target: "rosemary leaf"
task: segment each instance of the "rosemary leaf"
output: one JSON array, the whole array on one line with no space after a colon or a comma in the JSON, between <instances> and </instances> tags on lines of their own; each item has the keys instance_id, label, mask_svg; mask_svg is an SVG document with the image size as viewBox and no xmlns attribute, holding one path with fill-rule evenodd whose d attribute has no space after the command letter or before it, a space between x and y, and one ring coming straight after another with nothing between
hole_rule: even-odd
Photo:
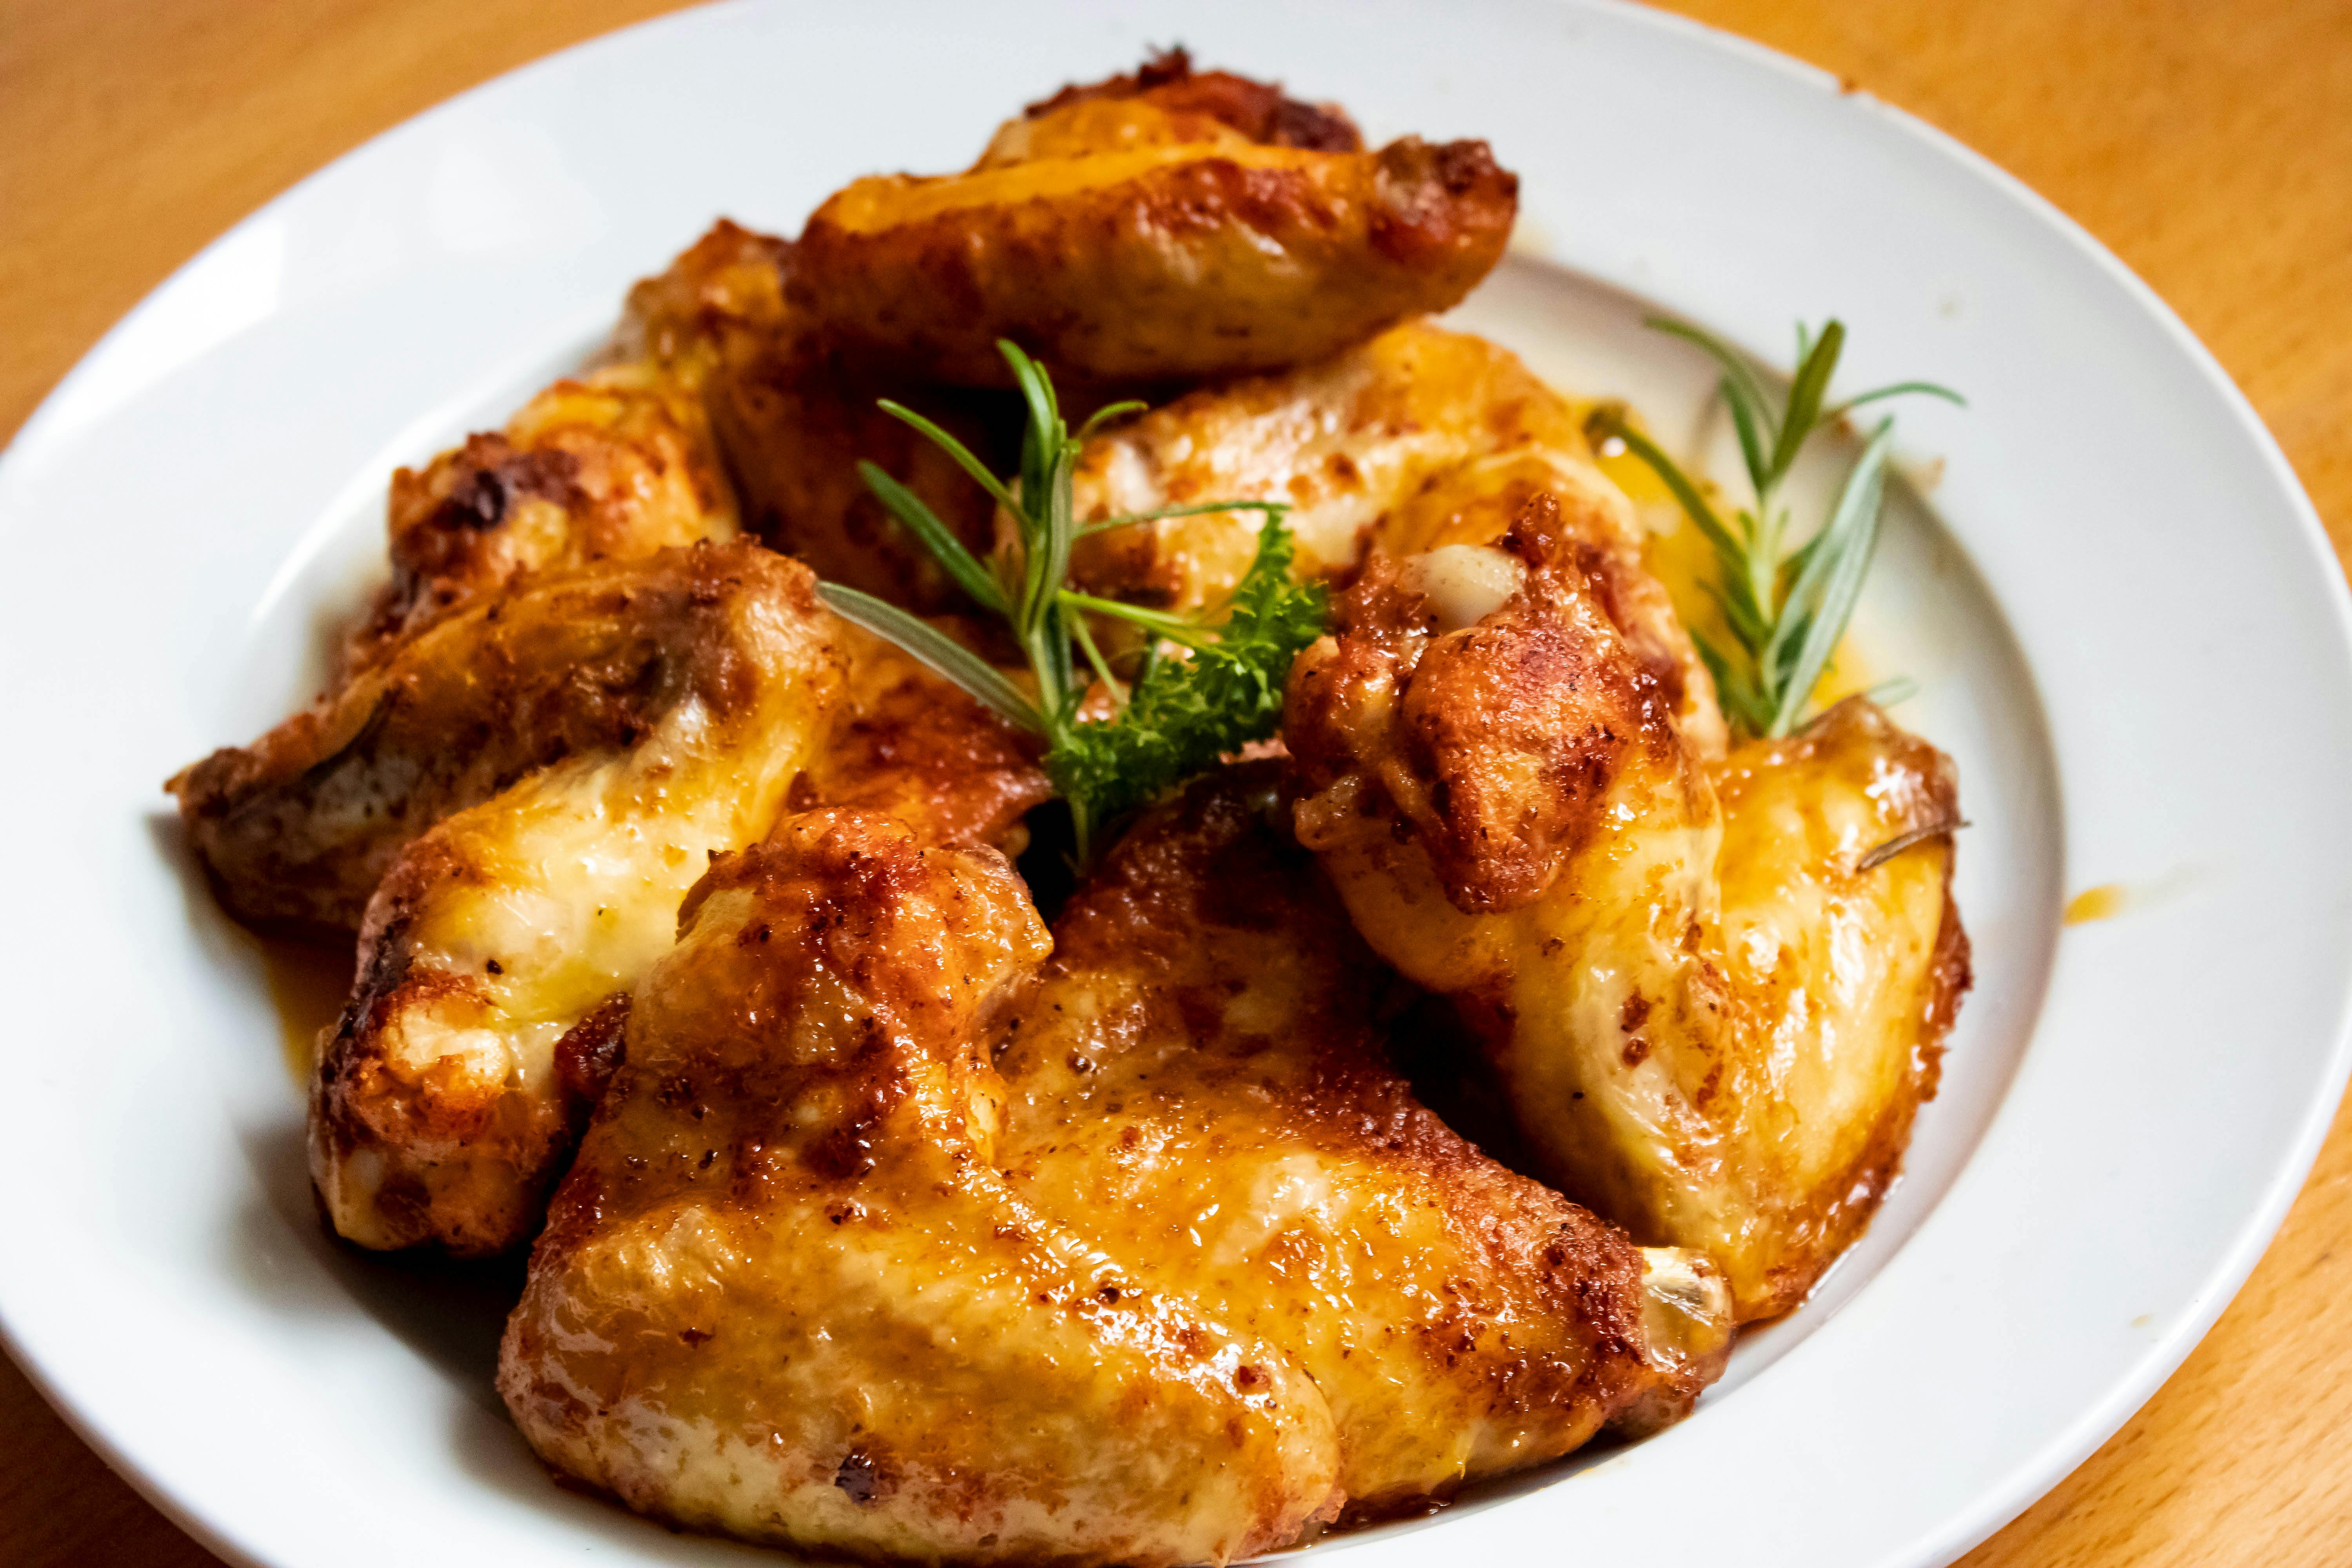
<instances>
[{"instance_id":1,"label":"rosemary leaf","mask_svg":"<svg viewBox=\"0 0 2352 1568\"><path fill-rule=\"evenodd\" d=\"M1817 426L1832 426L1859 406L1895 396L1922 395L1936 396L1963 408L1968 407L1967 399L1955 390L1935 383L1921 381L1907 381L1884 386L1858 395L1822 413L1817 422Z\"/></svg>"},{"instance_id":2,"label":"rosemary leaf","mask_svg":"<svg viewBox=\"0 0 2352 1568\"><path fill-rule=\"evenodd\" d=\"M1823 531L1830 540L1807 563L1806 572L1790 590L1790 602L1808 605L1808 620L1787 664L1769 735L1784 735L1792 727L1851 616L1879 533L1885 472L1892 444L1892 420L1882 421L1847 479L1835 510ZM1780 653L1777 646L1768 650L1768 658Z\"/></svg>"},{"instance_id":3,"label":"rosemary leaf","mask_svg":"<svg viewBox=\"0 0 2352 1568\"><path fill-rule=\"evenodd\" d=\"M992 666L923 620L891 604L839 584L820 583L819 595L835 614L888 640L1013 723L1041 735L1049 732L1045 718L1025 695Z\"/></svg>"},{"instance_id":4,"label":"rosemary leaf","mask_svg":"<svg viewBox=\"0 0 2352 1568\"><path fill-rule=\"evenodd\" d=\"M1290 503L1275 501L1233 500L1166 507L1143 512L1119 515L1079 526L1077 535L1082 537L1137 524L1168 519L1245 510L1258 510L1270 519L1283 518L1291 509Z\"/></svg>"},{"instance_id":5,"label":"rosemary leaf","mask_svg":"<svg viewBox=\"0 0 2352 1568\"><path fill-rule=\"evenodd\" d=\"M921 499L872 462L860 459L856 468L869 489L890 514L914 533L963 590L983 607L1001 614L1006 609L1001 590L992 576Z\"/></svg>"},{"instance_id":6,"label":"rosemary leaf","mask_svg":"<svg viewBox=\"0 0 2352 1568\"><path fill-rule=\"evenodd\" d=\"M1736 650L1693 637L1715 680L1727 719L1749 735L1783 736L1797 723L1850 621L1879 534L1893 422L1881 421L1846 479L1827 521L1796 550L1781 557L1779 544L1790 518L1773 498L1812 434L1867 404L1914 393L1938 396L1966 406L1958 394L1931 382L1892 383L1832 405L1828 395L1847 335L1842 323L1832 318L1816 333L1798 323L1798 363L1785 402L1777 404L1743 354L1700 328L1658 318L1648 324L1700 347L1724 372L1718 390L1733 421L1754 493L1753 508L1737 511L1728 525L1679 466L1626 423L1622 410L1597 412L1588 428L1596 435L1614 435L1659 478L1713 548L1720 569L1717 582L1702 584L1739 646Z\"/></svg>"},{"instance_id":7,"label":"rosemary leaf","mask_svg":"<svg viewBox=\"0 0 2352 1568\"><path fill-rule=\"evenodd\" d=\"M1774 485L1787 475L1804 442L1813 430L1843 348L1845 329L1834 318L1827 322L1809 351L1804 353L1793 380L1769 472Z\"/></svg>"},{"instance_id":8,"label":"rosemary leaf","mask_svg":"<svg viewBox=\"0 0 2352 1568\"><path fill-rule=\"evenodd\" d=\"M1104 425L1145 411L1149 405L1141 400L1130 399L1114 403L1098 409L1083 423L1074 438L1082 445Z\"/></svg>"},{"instance_id":9,"label":"rosemary leaf","mask_svg":"<svg viewBox=\"0 0 2352 1568\"><path fill-rule=\"evenodd\" d=\"M1069 805L1080 870L1088 867L1104 826L1234 750L1273 733L1292 660L1322 631L1328 606L1322 586L1291 582L1293 544L1281 502L1220 500L1108 520L1083 531L1074 520L1073 473L1085 433L1143 405L1121 403L1098 411L1074 438L1062 418L1050 378L1042 366L1009 341L998 342L1028 408L1016 484L998 479L941 429L892 403L883 405L947 450L1009 512L1013 537L990 571L910 492L870 463L859 467L870 489L925 544L980 606L1003 617L1022 647L1038 688L1034 701L997 670L919 618L874 597L832 584L820 588L835 611L887 638L1004 716L1045 738L1045 770ZM1082 594L1067 586L1071 550L1081 532L1172 516L1254 510L1265 514L1254 559L1218 623ZM1090 615L1125 621L1150 633L1132 685L1121 686L1087 622ZM1108 719L1080 719L1079 659L1118 705ZM1162 656L1168 643L1189 650L1181 658Z\"/></svg>"},{"instance_id":10,"label":"rosemary leaf","mask_svg":"<svg viewBox=\"0 0 2352 1568\"><path fill-rule=\"evenodd\" d=\"M1745 672L1728 659L1704 635L1695 631L1691 635L1699 654L1715 681L1719 705L1732 722L1752 732L1759 732L1771 719L1753 684Z\"/></svg>"},{"instance_id":11,"label":"rosemary leaf","mask_svg":"<svg viewBox=\"0 0 2352 1568\"><path fill-rule=\"evenodd\" d=\"M911 426L929 439L982 485L1000 504L1016 510L1019 505L1006 489L959 439L928 418L892 400L882 399L877 404L882 410Z\"/></svg>"},{"instance_id":12,"label":"rosemary leaf","mask_svg":"<svg viewBox=\"0 0 2352 1568\"><path fill-rule=\"evenodd\" d=\"M1769 411L1759 408L1737 392L1736 384L1727 378L1720 384L1719 391L1730 413L1752 484L1761 493L1769 489L1768 465L1761 417L1769 417Z\"/></svg>"},{"instance_id":13,"label":"rosemary leaf","mask_svg":"<svg viewBox=\"0 0 2352 1568\"><path fill-rule=\"evenodd\" d=\"M1744 563L1748 552L1711 508L1697 487L1660 447L1624 421L1621 414L1606 411L1595 416L1601 429L1623 441L1663 481L1728 568Z\"/></svg>"}]
</instances>

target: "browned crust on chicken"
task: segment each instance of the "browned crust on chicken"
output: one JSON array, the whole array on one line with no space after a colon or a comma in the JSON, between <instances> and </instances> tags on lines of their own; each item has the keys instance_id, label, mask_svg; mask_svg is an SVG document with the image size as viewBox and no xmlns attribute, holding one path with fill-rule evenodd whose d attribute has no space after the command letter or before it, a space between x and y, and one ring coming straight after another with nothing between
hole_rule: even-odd
<instances>
[{"instance_id":1,"label":"browned crust on chicken","mask_svg":"<svg viewBox=\"0 0 2352 1568\"><path fill-rule=\"evenodd\" d=\"M1003 1159L1017 1190L1081 1230L1148 1283L1189 1294L1221 1321L1267 1336L1313 1374L1337 1421L1351 1519L1421 1508L1470 1480L1558 1457L1639 1404L1652 1423L1684 1409L1720 1370L1728 1342L1728 1294L1716 1282L1713 1335L1687 1359L1648 1339L1646 1258L1613 1227L1484 1155L1424 1107L1384 1059L1374 1012L1395 984L1355 933L1312 859L1271 825L1282 765L1266 761L1200 778L1136 826L1055 923L1056 952L998 1059L1009 1097Z\"/></svg>"},{"instance_id":2,"label":"browned crust on chicken","mask_svg":"<svg viewBox=\"0 0 2352 1568\"><path fill-rule=\"evenodd\" d=\"M835 639L848 653L850 672L843 703L824 748L794 785L791 803L797 811L829 805L886 813L910 826L926 845L973 847L988 845L1014 854L1026 845L1023 819L1055 793L1039 763L1039 742L887 642L845 624Z\"/></svg>"},{"instance_id":3,"label":"browned crust on chicken","mask_svg":"<svg viewBox=\"0 0 2352 1568\"><path fill-rule=\"evenodd\" d=\"M1312 846L1329 837L1331 813L1391 811L1427 854L1449 900L1466 913L1497 912L1531 903L1551 886L1565 858L1581 845L1629 747L1663 761L1679 753L1670 717L1675 698L1627 647L1593 589L1550 493L1530 496L1503 544L1528 570L1519 592L1476 625L1443 635L1427 597L1402 581L1394 561L1377 557L1336 609L1332 636L1303 654L1291 680L1286 731L1302 795L1322 798L1345 778L1363 781L1339 799L1320 799L1301 813L1300 834ZM1368 722L1374 710L1395 712L1396 723Z\"/></svg>"},{"instance_id":4,"label":"browned crust on chicken","mask_svg":"<svg viewBox=\"0 0 2352 1568\"><path fill-rule=\"evenodd\" d=\"M1944 874L1944 900L1930 970L1931 979L1918 1043L1915 1050L1915 1072L1921 1101L1932 1100L1938 1090L1946 1045L1966 995L1974 986L1972 945L1950 888L1956 857L1947 852Z\"/></svg>"},{"instance_id":5,"label":"browned crust on chicken","mask_svg":"<svg viewBox=\"0 0 2352 1568\"><path fill-rule=\"evenodd\" d=\"M1350 117L1337 103L1310 103L1288 98L1279 83L1265 83L1224 71L1195 71L1187 50L1180 47L1155 52L1135 71L1088 84L1072 84L1024 110L1024 119L1033 121L1084 101L1140 100L1172 115L1198 114L1217 121L1257 143L1333 153L1360 152L1361 137Z\"/></svg>"},{"instance_id":6,"label":"browned crust on chicken","mask_svg":"<svg viewBox=\"0 0 2352 1568\"><path fill-rule=\"evenodd\" d=\"M436 1243L463 1256L499 1252L525 1239L607 1060L612 1002L668 942L677 901L710 856L766 833L810 742L823 734L835 676L821 628L829 624L804 568L742 542L667 552L646 562L587 568L474 606L398 651L388 669L416 679L393 689L401 724L379 723L372 750L350 764L381 780L475 755L461 782L479 787L479 803L448 814L396 851L366 906L354 992L319 1059L311 1098L310 1162L327 1212L343 1236L374 1248ZM454 803L459 792L446 787L413 813ZM523 672L511 668L525 654L542 662ZM506 747L496 769L480 753Z\"/></svg>"},{"instance_id":7,"label":"browned crust on chicken","mask_svg":"<svg viewBox=\"0 0 2352 1568\"><path fill-rule=\"evenodd\" d=\"M1961 823L1957 770L1948 755L1895 725L1874 705L1857 696L1833 705L1785 742L1753 743L1734 752L1716 780L1718 796L1727 814L1738 812L1746 789L1769 770L1835 765L1840 753L1867 753L1871 785L1889 824L1902 835L1927 834L1909 853L1940 861L1938 912L1915 1017L1907 1021L1909 1049L1901 1086L1847 1165L1815 1183L1820 1198L1806 1212L1791 1216L1786 1259L1772 1270L1764 1303L1746 1315L1766 1317L1798 1306L1829 1264L1859 1239L1900 1173L1918 1109L1937 1094L1947 1040L1973 979L1970 945L1951 888L1956 860L1949 839L1933 836L1935 828L1956 829ZM1850 870L1856 879L1879 872Z\"/></svg>"},{"instance_id":8,"label":"browned crust on chicken","mask_svg":"<svg viewBox=\"0 0 2352 1568\"><path fill-rule=\"evenodd\" d=\"M631 289L611 354L617 362L646 362L663 367L690 387L700 387L709 373L747 349L764 345L793 331L783 294L783 279L791 251L790 242L721 219L663 272L642 280Z\"/></svg>"},{"instance_id":9,"label":"browned crust on chicken","mask_svg":"<svg viewBox=\"0 0 2352 1568\"><path fill-rule=\"evenodd\" d=\"M1710 679L1663 587L1643 567L1645 532L1633 506L1594 464L1576 408L1507 352L1481 339L1415 321L1313 366L1200 388L1089 440L1075 473L1075 507L1081 521L1231 498L1285 502L1300 575L1347 582L1370 553L1402 558L1448 545L1497 545L1531 498L1549 494L1599 604L1675 707L1684 735L1704 756L1720 753L1725 736ZM1258 515L1233 512L1175 518L1091 534L1073 552L1073 578L1091 594L1189 611L1222 603L1255 556Z\"/></svg>"},{"instance_id":10,"label":"browned crust on chicken","mask_svg":"<svg viewBox=\"0 0 2352 1568\"><path fill-rule=\"evenodd\" d=\"M345 669L362 667L470 599L513 584L528 574L611 560L638 559L667 547L734 536L736 503L703 406L702 384L719 365L786 331L782 277L785 243L722 220L661 274L633 288L620 328L601 368L558 381L533 397L500 431L478 433L418 470L402 467L393 475L387 510L391 581L345 640Z\"/></svg>"},{"instance_id":11,"label":"browned crust on chicken","mask_svg":"<svg viewBox=\"0 0 2352 1568\"><path fill-rule=\"evenodd\" d=\"M1516 177L1497 166L1484 142L1426 143L1410 137L1370 154L1256 145L1236 136L1234 144L1175 142L1076 158L1042 158L941 179L883 176L856 182L813 214L795 253L789 298L838 342L905 374L980 386L1009 384L994 342L1011 337L1064 376L1107 383L1201 378L1276 369L1328 356L1402 320L1456 303L1500 258L1516 210Z\"/></svg>"},{"instance_id":12,"label":"browned crust on chicken","mask_svg":"<svg viewBox=\"0 0 2352 1568\"><path fill-rule=\"evenodd\" d=\"M1021 415L1008 395L910 386L903 377L877 375L821 342L783 297L793 246L722 220L662 273L636 284L613 349L614 357L643 366L699 402L719 460L740 500L743 526L780 552L801 560L824 577L929 614L962 607L955 587L926 550L876 500L857 470L860 460L871 461L920 496L972 548L984 552L991 542L992 502L935 445L876 406L886 396L907 402L950 429L1001 470L1015 461Z\"/></svg>"},{"instance_id":13,"label":"browned crust on chicken","mask_svg":"<svg viewBox=\"0 0 2352 1568\"><path fill-rule=\"evenodd\" d=\"M1706 731L1703 752L1719 749L1713 732L1720 728L1710 680L1664 585L1643 562L1644 533L1632 510L1602 474L1588 466L1591 455L1580 440L1562 447L1504 447L1437 479L1382 520L1372 539L1375 552L1399 556L1459 543L1507 545L1511 532L1538 502L1551 508L1554 552L1567 556L1643 672L1654 681L1685 732ZM1507 401L1494 409L1501 433L1524 416ZM1555 419L1569 409L1545 387L1537 396L1550 403L1542 414Z\"/></svg>"},{"instance_id":14,"label":"browned crust on chicken","mask_svg":"<svg viewBox=\"0 0 2352 1568\"><path fill-rule=\"evenodd\" d=\"M472 605L404 643L315 706L288 720L248 747L222 749L170 781L193 845L230 911L248 922L352 931L399 849L450 814L490 798L526 774L581 753L629 743L680 693L671 675L703 659L720 696L732 678L724 650L670 640L713 584L764 555L749 545L674 552L666 568L640 574L617 563L545 581Z\"/></svg>"},{"instance_id":15,"label":"browned crust on chicken","mask_svg":"<svg viewBox=\"0 0 2352 1568\"><path fill-rule=\"evenodd\" d=\"M558 382L533 398L501 432L477 434L419 470L402 468L393 476L387 510L392 580L345 646L345 667L356 669L383 657L392 647L478 595L509 586L530 574L611 560L640 559L662 548L733 537L737 525L733 494L719 463L700 401L677 380L650 367L632 364Z\"/></svg>"},{"instance_id":16,"label":"browned crust on chicken","mask_svg":"<svg viewBox=\"0 0 2352 1568\"><path fill-rule=\"evenodd\" d=\"M1336 1506L1330 1428L1311 1384L1272 1348L1217 1327L1181 1299L1145 1287L1008 1188L990 1159L996 1094L983 1046L989 1018L1046 941L1016 877L993 853L924 848L904 824L862 812L824 811L790 820L771 841L719 863L684 905L680 943L643 985L628 1023L625 1058L553 1205L501 1351L499 1386L520 1428L552 1468L671 1523L865 1559L1072 1564L1218 1563L1282 1544Z\"/></svg>"}]
</instances>

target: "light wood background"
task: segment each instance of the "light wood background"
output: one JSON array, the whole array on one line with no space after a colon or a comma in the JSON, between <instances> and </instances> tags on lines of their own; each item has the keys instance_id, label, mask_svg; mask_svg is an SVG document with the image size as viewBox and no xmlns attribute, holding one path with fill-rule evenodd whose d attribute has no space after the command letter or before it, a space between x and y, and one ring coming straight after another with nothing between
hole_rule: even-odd
<instances>
[{"instance_id":1,"label":"light wood background","mask_svg":"<svg viewBox=\"0 0 2352 1568\"><path fill-rule=\"evenodd\" d=\"M2352 0L1684 0L1677 8L1818 64L1945 129L2021 176L2082 222L2171 302L2253 399L2314 497L2341 554L2352 552ZM377 132L492 74L667 6L654 0L0 0L0 433L10 433L106 328L196 249L261 201ZM2339 1114L2332 1140L2277 1241L2208 1341L2123 1432L1967 1562L1970 1568L2145 1568L2189 1563L2352 1564L2352 1115ZM215 1561L137 1497L77 1440L11 1365L0 1359L0 1563L189 1566Z\"/></svg>"}]
</instances>

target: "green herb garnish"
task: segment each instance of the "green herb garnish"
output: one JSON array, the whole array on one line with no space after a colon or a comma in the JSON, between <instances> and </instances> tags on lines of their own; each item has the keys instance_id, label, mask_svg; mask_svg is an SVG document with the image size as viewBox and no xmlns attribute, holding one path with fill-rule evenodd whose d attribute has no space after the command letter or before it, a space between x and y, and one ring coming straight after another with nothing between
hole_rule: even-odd
<instances>
[{"instance_id":1,"label":"green herb garnish","mask_svg":"<svg viewBox=\"0 0 2352 1568\"><path fill-rule=\"evenodd\" d=\"M1703 585L1720 609L1737 646L1727 649L1694 632L1694 642L1714 678L1727 719L1748 734L1779 738L1793 729L1852 616L1878 535L1894 420L1883 418L1871 433L1826 521L1798 550L1781 554L1790 514L1775 504L1776 493L1811 436L1865 405L1915 393L1938 396L1966 406L1959 394L1932 383L1906 382L1879 387L1830 405L1826 399L1846 334L1841 322L1832 319L1816 338L1798 325L1798 364L1785 399L1774 395L1744 355L1715 336L1685 323L1654 318L1647 325L1694 342L1722 367L1719 390L1738 436L1754 500L1727 525L1698 486L1656 445L1628 424L1621 408L1603 407L1593 415L1590 431L1597 442L1613 437L1656 473L1716 552L1721 581Z\"/></svg>"},{"instance_id":2,"label":"green herb garnish","mask_svg":"<svg viewBox=\"0 0 2352 1568\"><path fill-rule=\"evenodd\" d=\"M1012 540L982 562L919 498L870 462L858 467L878 501L920 540L976 605L1007 622L1036 680L1034 698L983 659L919 617L874 596L828 582L819 591L835 613L886 637L997 712L1045 740L1044 768L1071 809L1079 868L1090 866L1101 828L1227 754L1276 731L1290 663L1323 631L1328 596L1322 585L1290 581L1293 542L1281 502L1238 500L1197 503L1077 525L1073 516L1073 469L1085 440L1105 422L1142 410L1142 403L1119 403L1096 412L1073 437L1062 417L1047 373L1011 342L998 342L1029 408L1017 482L1000 479L956 438L911 410L885 399L879 405L939 445L1003 506L1014 522ZM1265 513L1255 556L1219 622L1079 594L1066 584L1072 546L1079 536L1160 519L1236 510ZM1144 632L1131 688L1118 678L1087 626L1089 616L1124 622ZM1107 689L1115 711L1107 719L1080 719L1078 708L1097 680Z\"/></svg>"}]
</instances>

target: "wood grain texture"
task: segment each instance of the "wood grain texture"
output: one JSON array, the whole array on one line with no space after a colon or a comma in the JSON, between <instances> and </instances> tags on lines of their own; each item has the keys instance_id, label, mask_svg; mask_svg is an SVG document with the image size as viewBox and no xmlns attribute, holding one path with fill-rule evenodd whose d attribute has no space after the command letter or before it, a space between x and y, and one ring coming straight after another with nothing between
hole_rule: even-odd
<instances>
[{"instance_id":1,"label":"wood grain texture","mask_svg":"<svg viewBox=\"0 0 2352 1568\"><path fill-rule=\"evenodd\" d=\"M2343 0L1685 0L1677 8L1818 64L1938 125L2012 171L2080 220L2169 300L2250 395L2311 490L2341 554L2352 552L2352 5ZM667 6L642 0L0 0L0 431L12 432L104 329L204 243L263 200L380 130L499 71ZM2277 1241L2214 1331L2142 1413L2073 1476L1964 1562L1971 1568L2156 1568L2207 1563L2352 1563L2352 1114L2340 1113L2326 1152ZM13 1368L0 1362L0 1563L189 1566L215 1562L103 1468ZM1287 62L1231 62L1274 72Z\"/></svg>"}]
</instances>

